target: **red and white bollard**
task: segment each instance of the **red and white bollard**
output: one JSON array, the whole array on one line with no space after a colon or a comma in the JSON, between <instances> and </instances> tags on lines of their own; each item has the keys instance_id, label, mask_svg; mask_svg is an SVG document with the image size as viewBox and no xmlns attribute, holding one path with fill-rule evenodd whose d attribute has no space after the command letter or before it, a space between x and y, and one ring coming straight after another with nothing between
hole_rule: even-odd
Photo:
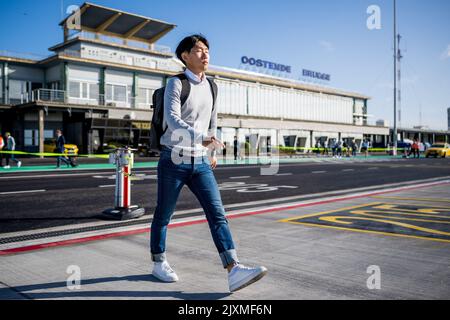
<instances>
[{"instance_id":1,"label":"red and white bollard","mask_svg":"<svg viewBox=\"0 0 450 320\"><path fill-rule=\"evenodd\" d=\"M126 220L138 218L145 214L145 209L138 206L131 206L131 170L134 161L133 150L129 148L116 149L115 153L110 154L109 163L116 165L116 177L114 209L109 209L104 211L102 217L115 220Z\"/></svg>"}]
</instances>

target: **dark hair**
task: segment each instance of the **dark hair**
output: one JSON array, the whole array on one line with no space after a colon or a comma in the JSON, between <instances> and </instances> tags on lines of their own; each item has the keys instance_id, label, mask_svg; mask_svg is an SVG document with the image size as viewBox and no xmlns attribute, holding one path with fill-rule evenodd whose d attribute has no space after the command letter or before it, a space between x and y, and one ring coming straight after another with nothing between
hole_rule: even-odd
<instances>
[{"instance_id":1,"label":"dark hair","mask_svg":"<svg viewBox=\"0 0 450 320\"><path fill-rule=\"evenodd\" d=\"M190 52L195 45L199 42L201 42L205 44L208 49L209 49L209 42L204 36L197 34L186 37L179 44L176 50L176 54L179 60L185 64L184 60L182 58L182 53L186 52Z\"/></svg>"}]
</instances>

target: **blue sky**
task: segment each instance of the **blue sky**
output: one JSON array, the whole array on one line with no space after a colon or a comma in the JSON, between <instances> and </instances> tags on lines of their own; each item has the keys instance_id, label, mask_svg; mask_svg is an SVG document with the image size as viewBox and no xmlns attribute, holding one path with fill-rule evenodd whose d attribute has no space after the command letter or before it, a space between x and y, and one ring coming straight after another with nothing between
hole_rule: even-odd
<instances>
[{"instance_id":1,"label":"blue sky","mask_svg":"<svg viewBox=\"0 0 450 320\"><path fill-rule=\"evenodd\" d=\"M94 3L166 21L177 25L177 28L160 40L159 44L169 46L174 50L183 37L193 33L202 33L207 36L211 43L212 64L235 68L240 66L241 57L245 55L292 66L293 74L299 76L302 68L331 74L330 86L367 95L373 98L369 102L370 123L383 118L393 123L393 21L392 0L262 0L256 1L228 0L224 1L186 0L155 1L151 0L92 0ZM402 62L402 126L426 125L433 129L447 130L447 110L450 106L450 0L398 0L398 28L403 37L401 46L405 53ZM69 5L80 5L85 1L69 0L13 0L0 0L0 50L49 55L48 48L62 41L62 32L58 24ZM381 10L381 30L369 30L365 24L369 16L366 11L370 5L378 5Z\"/></svg>"}]
</instances>

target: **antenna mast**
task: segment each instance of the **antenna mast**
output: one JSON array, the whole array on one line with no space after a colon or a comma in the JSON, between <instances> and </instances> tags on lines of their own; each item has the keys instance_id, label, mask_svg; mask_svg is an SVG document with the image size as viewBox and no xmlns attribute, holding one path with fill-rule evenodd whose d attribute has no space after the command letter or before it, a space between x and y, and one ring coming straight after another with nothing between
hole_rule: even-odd
<instances>
[{"instance_id":1,"label":"antenna mast","mask_svg":"<svg viewBox=\"0 0 450 320\"><path fill-rule=\"evenodd\" d=\"M396 156L397 154L397 142L398 138L397 129L397 34L396 7L396 0L393 0L394 10L394 118L393 139L393 155Z\"/></svg>"}]
</instances>

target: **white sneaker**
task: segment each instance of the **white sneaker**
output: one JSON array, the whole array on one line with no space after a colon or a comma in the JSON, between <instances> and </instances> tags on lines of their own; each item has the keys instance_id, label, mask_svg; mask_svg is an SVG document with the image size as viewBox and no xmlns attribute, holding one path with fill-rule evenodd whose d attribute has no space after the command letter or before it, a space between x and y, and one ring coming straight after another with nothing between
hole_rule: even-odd
<instances>
[{"instance_id":1,"label":"white sneaker","mask_svg":"<svg viewBox=\"0 0 450 320\"><path fill-rule=\"evenodd\" d=\"M177 275L166 260L165 262L155 262L153 270L152 275L164 282L177 282L179 279Z\"/></svg>"},{"instance_id":2,"label":"white sneaker","mask_svg":"<svg viewBox=\"0 0 450 320\"><path fill-rule=\"evenodd\" d=\"M262 266L256 268L252 268L246 267L240 264L236 264L228 275L229 288L230 292L233 292L241 289L259 280L266 275L268 269Z\"/></svg>"},{"instance_id":3,"label":"white sneaker","mask_svg":"<svg viewBox=\"0 0 450 320\"><path fill-rule=\"evenodd\" d=\"M8 165L9 166L5 166L2 168L6 169L8 169L12 168Z\"/></svg>"},{"instance_id":4,"label":"white sneaker","mask_svg":"<svg viewBox=\"0 0 450 320\"><path fill-rule=\"evenodd\" d=\"M17 164L17 167L20 168L22 164L22 163L20 160Z\"/></svg>"}]
</instances>

